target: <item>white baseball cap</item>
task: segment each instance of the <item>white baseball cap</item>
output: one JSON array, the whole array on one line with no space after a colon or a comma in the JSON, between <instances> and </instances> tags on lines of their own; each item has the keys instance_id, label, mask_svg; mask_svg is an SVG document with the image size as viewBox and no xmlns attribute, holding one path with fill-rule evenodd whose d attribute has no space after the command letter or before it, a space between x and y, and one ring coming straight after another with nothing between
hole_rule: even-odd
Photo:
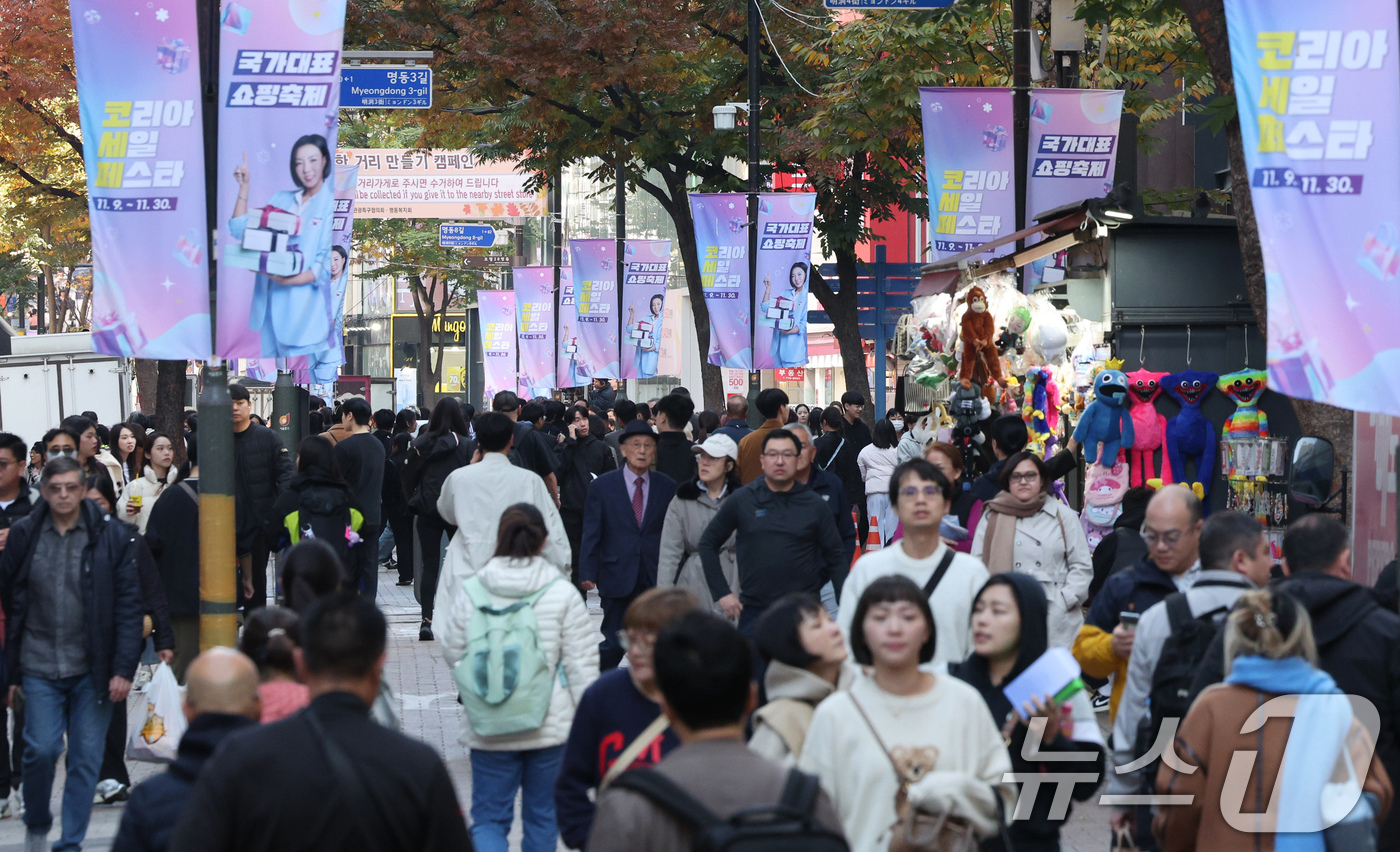
<instances>
[{"instance_id":1,"label":"white baseball cap","mask_svg":"<svg viewBox=\"0 0 1400 852\"><path fill-rule=\"evenodd\" d=\"M696 453L704 453L713 458L720 458L727 457L738 462L738 447L735 441L726 435L720 434L711 434L704 442L693 446L692 451Z\"/></svg>"}]
</instances>

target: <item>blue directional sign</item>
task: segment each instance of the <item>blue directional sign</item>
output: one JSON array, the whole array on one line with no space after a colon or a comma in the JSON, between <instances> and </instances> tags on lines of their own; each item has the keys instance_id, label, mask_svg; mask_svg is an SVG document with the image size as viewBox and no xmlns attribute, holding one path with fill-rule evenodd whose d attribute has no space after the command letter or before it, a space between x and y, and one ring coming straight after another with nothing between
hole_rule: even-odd
<instances>
[{"instance_id":1,"label":"blue directional sign","mask_svg":"<svg viewBox=\"0 0 1400 852\"><path fill-rule=\"evenodd\" d=\"M496 232L491 225L440 223L439 228L439 243L441 247L489 247L495 244L496 238Z\"/></svg>"},{"instance_id":2,"label":"blue directional sign","mask_svg":"<svg viewBox=\"0 0 1400 852\"><path fill-rule=\"evenodd\" d=\"M428 109L432 104L432 70L422 66L370 65L366 66L346 65L341 68L341 91L340 108Z\"/></svg>"}]
</instances>

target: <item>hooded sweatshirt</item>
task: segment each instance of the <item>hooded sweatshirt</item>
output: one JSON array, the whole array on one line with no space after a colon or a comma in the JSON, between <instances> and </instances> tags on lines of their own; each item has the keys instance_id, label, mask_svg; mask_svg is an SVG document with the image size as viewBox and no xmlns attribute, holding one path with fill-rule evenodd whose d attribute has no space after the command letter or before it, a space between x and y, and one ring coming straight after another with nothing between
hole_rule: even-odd
<instances>
[{"instance_id":1,"label":"hooded sweatshirt","mask_svg":"<svg viewBox=\"0 0 1400 852\"><path fill-rule=\"evenodd\" d=\"M984 590L994 583L1008 585L1016 599L1021 617L1021 629L1016 662L1005 678L995 685L991 680L986 658L974 653L964 661L949 665L949 673L979 690L998 726L1004 726L1013 713L1012 705L1002 690L1043 654L1048 648L1048 604L1039 582L1029 575L1011 572L995 576L984 586ZM1098 786L1105 746L1092 707L1082 690L1070 699L1059 736L1051 743L1042 742L1038 751L1055 753L1082 752L1081 758L1073 762L1031 761L1024 757L1023 748L1028 732L1026 724L1016 724L1011 733L1008 747L1014 772L1051 774L1060 772L1095 773L1096 781L1074 785L1072 797L1080 802L1091 796ZM1060 827L1068 818L1068 812L1060 819L1053 820L1048 817L1055 795L1055 784L1046 784L1037 790L1030 818L1012 822L1008 832L1012 845L1038 843L1058 839Z\"/></svg>"},{"instance_id":2,"label":"hooded sweatshirt","mask_svg":"<svg viewBox=\"0 0 1400 852\"><path fill-rule=\"evenodd\" d=\"M473 732L464 713L461 742L471 750L510 751L538 749L560 745L567 741L575 710L586 689L598 676L597 634L582 598L557 566L538 556L527 559L493 557L475 576L485 588L494 606L507 607L542 589L548 589L534 602L533 609L538 629L538 643L550 670L562 670L562 678L556 681L544 723L539 729L505 736L483 737ZM480 614L466 593L461 593L447 597L446 617L434 623L446 628L440 633L444 658L450 668L455 668L467 655L467 640L471 621Z\"/></svg>"},{"instance_id":3,"label":"hooded sweatshirt","mask_svg":"<svg viewBox=\"0 0 1400 852\"><path fill-rule=\"evenodd\" d=\"M795 766L816 706L833 693L850 688L858 673L854 665L848 663L843 667L835 684L805 669L790 665L775 659L769 662L765 675L765 691L770 701L754 714L754 732L749 742L751 750L788 768Z\"/></svg>"}]
</instances>

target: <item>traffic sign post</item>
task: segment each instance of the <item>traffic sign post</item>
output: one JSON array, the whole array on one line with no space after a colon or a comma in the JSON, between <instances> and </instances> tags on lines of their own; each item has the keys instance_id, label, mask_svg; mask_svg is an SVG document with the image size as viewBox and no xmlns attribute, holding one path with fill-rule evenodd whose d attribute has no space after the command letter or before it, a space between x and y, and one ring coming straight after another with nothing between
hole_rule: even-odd
<instances>
[{"instance_id":1,"label":"traffic sign post","mask_svg":"<svg viewBox=\"0 0 1400 852\"><path fill-rule=\"evenodd\" d=\"M432 107L432 69L426 66L390 65L342 65L340 108L413 109L426 109Z\"/></svg>"},{"instance_id":2,"label":"traffic sign post","mask_svg":"<svg viewBox=\"0 0 1400 852\"><path fill-rule=\"evenodd\" d=\"M493 226L468 224L440 223L439 228L439 246L444 247L462 248L469 247L489 247L494 245L496 240L496 232Z\"/></svg>"}]
</instances>

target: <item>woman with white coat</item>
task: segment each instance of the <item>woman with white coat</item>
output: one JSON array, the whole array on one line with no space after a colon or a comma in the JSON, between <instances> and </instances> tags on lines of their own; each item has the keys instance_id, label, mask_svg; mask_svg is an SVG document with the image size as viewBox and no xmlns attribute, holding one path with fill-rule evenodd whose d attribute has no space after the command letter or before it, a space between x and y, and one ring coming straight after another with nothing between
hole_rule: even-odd
<instances>
[{"instance_id":1,"label":"woman with white coat","mask_svg":"<svg viewBox=\"0 0 1400 852\"><path fill-rule=\"evenodd\" d=\"M153 432L148 437L148 453L143 475L129 482L119 501L121 517L129 523L136 524L141 534L145 534L151 512L156 500L168 486L178 482L178 469L173 465L174 455L173 443L168 436L161 432Z\"/></svg>"},{"instance_id":2,"label":"woman with white coat","mask_svg":"<svg viewBox=\"0 0 1400 852\"><path fill-rule=\"evenodd\" d=\"M1069 507L1048 495L1049 479L1042 459L1025 450L1009 457L1003 465L1000 482L1001 492L984 506L982 517L974 537L971 553L979 557L993 575L1010 571L1032 575L1041 585L1049 604L1049 645L1070 648L1084 622L1082 607L1093 577L1090 550L1077 516Z\"/></svg>"},{"instance_id":3,"label":"woman with white coat","mask_svg":"<svg viewBox=\"0 0 1400 852\"><path fill-rule=\"evenodd\" d=\"M861 449L857 457L857 463L864 485L870 519L877 524L882 546L887 546L892 539L898 520L889 499L889 480L897 463L899 437L897 431L888 419L882 419L876 422L872 435L872 443Z\"/></svg>"},{"instance_id":4,"label":"woman with white coat","mask_svg":"<svg viewBox=\"0 0 1400 852\"><path fill-rule=\"evenodd\" d=\"M486 705L475 726L466 718L461 741L469 748L472 771L471 821L474 848L488 852L506 852L518 793L522 800L523 852L553 852L559 842L553 791L576 708L585 690L598 676L597 634L582 598L567 578L567 568L541 557L548 536L543 516L534 505L520 503L508 507L501 517L496 553L478 573L464 581L468 592L443 599L450 628L443 633L443 653L461 692L465 683L479 684L477 691L489 692L496 675L488 638L472 644L471 623L476 618L499 618L502 610L525 603L532 610L543 668L552 675L553 685L541 726L496 736L480 733L491 712L506 712ZM464 692L463 701L469 714L484 704Z\"/></svg>"},{"instance_id":5,"label":"woman with white coat","mask_svg":"<svg viewBox=\"0 0 1400 852\"><path fill-rule=\"evenodd\" d=\"M709 609L717 615L723 615L722 609L713 601L705 576L698 549L701 536L724 500L742 486L736 474L738 446L728 435L713 434L703 443L692 448L696 455L698 472L695 479L679 484L665 516L659 552L657 586L661 588L680 587L691 591L699 600L710 602ZM720 564L725 577L737 595L739 586L735 539L732 535L720 548Z\"/></svg>"}]
</instances>

